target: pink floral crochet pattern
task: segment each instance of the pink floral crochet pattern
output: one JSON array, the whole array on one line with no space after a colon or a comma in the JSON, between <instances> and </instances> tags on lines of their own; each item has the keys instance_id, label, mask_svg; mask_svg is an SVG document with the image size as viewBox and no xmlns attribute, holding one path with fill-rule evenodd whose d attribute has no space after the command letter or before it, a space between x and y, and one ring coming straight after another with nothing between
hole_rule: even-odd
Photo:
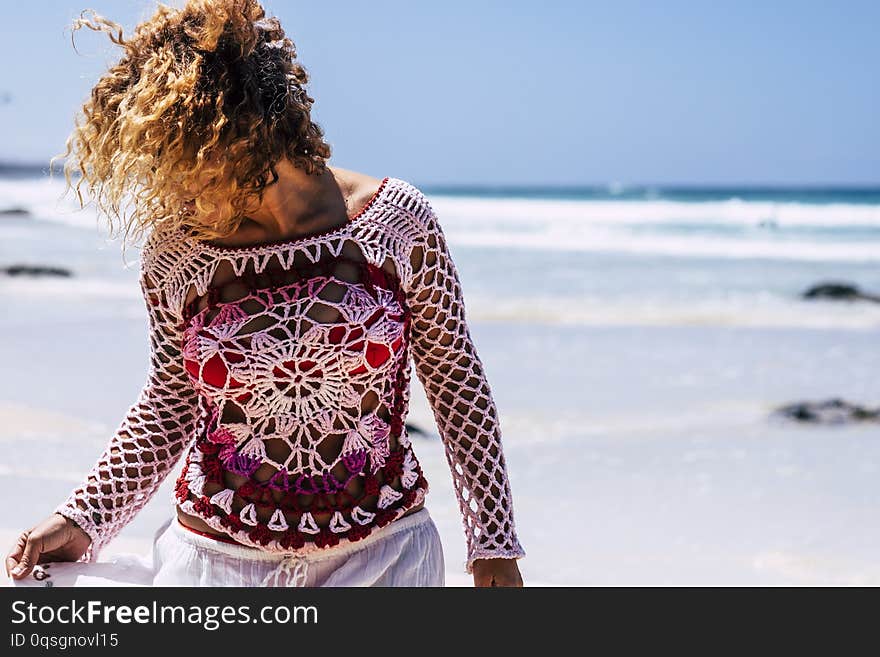
<instances>
[{"instance_id":1,"label":"pink floral crochet pattern","mask_svg":"<svg viewBox=\"0 0 880 657\"><path fill-rule=\"evenodd\" d=\"M193 239L180 230L155 230L144 245L140 279L150 319L151 358L146 384L90 473L56 511L78 523L93 540L82 560L95 561L101 548L145 505L180 458L186 459L174 490L178 506L238 542L270 551L306 553L363 538L421 503L429 488L404 425L409 403L411 362L430 402L453 479L467 541L467 572L478 558L519 558L526 555L516 535L497 410L467 323L459 277L434 210L421 190L401 179L386 177L368 204L344 225L318 234L250 247L222 247Z\"/></svg>"}]
</instances>

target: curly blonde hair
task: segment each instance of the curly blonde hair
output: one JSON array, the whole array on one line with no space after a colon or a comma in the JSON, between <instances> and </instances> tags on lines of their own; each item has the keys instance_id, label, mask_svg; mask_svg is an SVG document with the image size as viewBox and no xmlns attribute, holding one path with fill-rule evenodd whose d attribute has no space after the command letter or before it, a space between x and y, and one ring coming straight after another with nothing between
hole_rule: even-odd
<instances>
[{"instance_id":1,"label":"curly blonde hair","mask_svg":"<svg viewBox=\"0 0 880 657\"><path fill-rule=\"evenodd\" d=\"M123 57L100 78L75 119L75 128L66 141L66 151L51 159L64 158L65 193L74 188L81 207L86 207L81 187L85 185L100 213L107 216L112 237L121 230L126 238L140 238L147 228L179 227L199 239L223 238L235 232L246 214L259 206L265 188L279 179L274 164L284 157L310 174L324 172L331 151L320 126L310 119L313 100L304 89L309 76L296 59L296 51L275 17L268 18L257 0L189 0L181 10L159 3L153 16L137 25L126 39L119 24L86 9L72 25L73 32L83 27L108 34L111 41L124 49ZM80 176L74 187L72 174Z\"/></svg>"}]
</instances>

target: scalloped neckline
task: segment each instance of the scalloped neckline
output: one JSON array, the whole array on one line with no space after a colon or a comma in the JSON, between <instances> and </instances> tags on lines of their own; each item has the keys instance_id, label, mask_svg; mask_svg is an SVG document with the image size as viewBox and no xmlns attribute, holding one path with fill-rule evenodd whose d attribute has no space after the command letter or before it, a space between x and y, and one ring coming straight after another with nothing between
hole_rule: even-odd
<instances>
[{"instance_id":1,"label":"scalloped neckline","mask_svg":"<svg viewBox=\"0 0 880 657\"><path fill-rule=\"evenodd\" d=\"M203 240L193 240L202 248L219 253L238 253L251 252L291 245L334 236L349 229L358 221L367 215L368 211L375 207L376 203L386 189L391 180L391 176L385 176L382 180L380 185L367 202L355 215L349 218L344 224L325 230L305 235L252 245L232 246L223 246L215 245Z\"/></svg>"}]
</instances>

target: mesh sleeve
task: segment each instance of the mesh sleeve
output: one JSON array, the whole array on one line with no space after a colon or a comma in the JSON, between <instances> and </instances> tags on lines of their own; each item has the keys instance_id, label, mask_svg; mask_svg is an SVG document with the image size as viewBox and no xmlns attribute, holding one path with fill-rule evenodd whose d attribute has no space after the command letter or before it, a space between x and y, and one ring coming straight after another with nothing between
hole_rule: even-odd
<instances>
[{"instance_id":1,"label":"mesh sleeve","mask_svg":"<svg viewBox=\"0 0 880 657\"><path fill-rule=\"evenodd\" d=\"M152 278L147 265L142 264L140 282L147 308L149 321L150 358L146 382L102 454L84 479L54 511L72 520L91 537L92 542L80 561L96 561L100 551L140 510L149 501L182 454L193 434L197 417L198 396L183 367L180 348L182 335L180 319L168 306L165 294Z\"/></svg>"},{"instance_id":2,"label":"mesh sleeve","mask_svg":"<svg viewBox=\"0 0 880 657\"><path fill-rule=\"evenodd\" d=\"M415 208L420 229L411 252L412 275L406 286L407 303L412 312L410 338L417 376L423 385L440 433L462 516L467 545L466 571L471 574L474 560L485 558L518 558L526 556L515 531L511 494L502 447L500 425L495 403L465 317L465 306L458 273L436 215L425 197L420 194Z\"/></svg>"}]
</instances>

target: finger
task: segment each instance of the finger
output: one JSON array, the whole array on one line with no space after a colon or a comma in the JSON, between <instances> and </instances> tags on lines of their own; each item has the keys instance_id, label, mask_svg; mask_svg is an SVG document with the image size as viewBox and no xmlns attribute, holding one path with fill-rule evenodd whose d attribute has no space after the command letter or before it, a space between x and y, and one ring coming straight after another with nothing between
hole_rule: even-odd
<instances>
[{"instance_id":1,"label":"finger","mask_svg":"<svg viewBox=\"0 0 880 657\"><path fill-rule=\"evenodd\" d=\"M7 575L11 575L11 571L17 566L22 554L27 541L27 533L23 532L18 538L12 550L8 554L5 562Z\"/></svg>"},{"instance_id":2,"label":"finger","mask_svg":"<svg viewBox=\"0 0 880 657\"><path fill-rule=\"evenodd\" d=\"M23 578L29 575L34 566L38 561L40 554L42 541L30 533L18 564L12 571L12 576L17 579Z\"/></svg>"}]
</instances>

